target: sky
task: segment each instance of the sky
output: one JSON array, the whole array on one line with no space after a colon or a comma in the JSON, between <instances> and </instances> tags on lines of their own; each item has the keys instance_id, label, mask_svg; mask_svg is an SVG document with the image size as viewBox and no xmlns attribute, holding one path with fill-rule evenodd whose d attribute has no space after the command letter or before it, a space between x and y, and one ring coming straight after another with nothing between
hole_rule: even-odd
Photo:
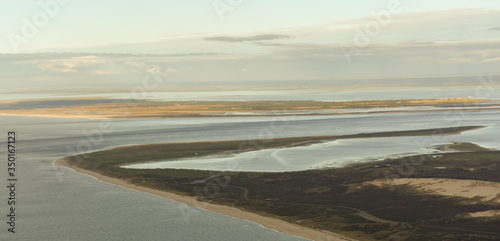
<instances>
[{"instance_id":1,"label":"sky","mask_svg":"<svg viewBox=\"0 0 500 241\"><path fill-rule=\"evenodd\" d=\"M149 68L167 74L168 80L163 87L176 86L261 86L266 84L274 86L335 86L354 81L371 80L375 83L384 83L385 79L409 80L456 76L471 76L471 80L480 75L500 75L500 1L496 0L419 0L353 0L349 1L331 0L195 0L185 1L163 0L106 0L21 0L0 2L0 66L2 90L66 89L71 88L102 88L137 85Z\"/></svg>"}]
</instances>

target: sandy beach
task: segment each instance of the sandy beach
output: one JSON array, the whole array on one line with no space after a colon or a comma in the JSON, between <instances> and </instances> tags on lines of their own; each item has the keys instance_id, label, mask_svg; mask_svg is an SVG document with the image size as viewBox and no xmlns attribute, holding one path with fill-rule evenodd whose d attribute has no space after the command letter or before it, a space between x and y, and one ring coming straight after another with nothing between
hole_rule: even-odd
<instances>
[{"instance_id":1,"label":"sandy beach","mask_svg":"<svg viewBox=\"0 0 500 241\"><path fill-rule=\"evenodd\" d=\"M151 194L176 201L194 207L202 208L206 210L233 217L248 220L259 224L267 228L292 235L302 237L307 239L323 241L330 241L355 240L331 232L312 229L289 223L279 219L263 216L236 208L199 201L193 197L181 195L140 186L134 185L123 180L112 178L71 165L63 158L54 161L55 165L67 167L79 173L94 177L103 182L104 182L134 190Z\"/></svg>"}]
</instances>

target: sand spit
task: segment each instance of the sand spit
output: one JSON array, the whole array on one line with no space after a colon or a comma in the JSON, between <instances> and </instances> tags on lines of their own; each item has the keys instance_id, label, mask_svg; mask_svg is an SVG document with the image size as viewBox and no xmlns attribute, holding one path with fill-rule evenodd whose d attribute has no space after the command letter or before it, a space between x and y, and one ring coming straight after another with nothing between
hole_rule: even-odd
<instances>
[{"instance_id":1,"label":"sand spit","mask_svg":"<svg viewBox=\"0 0 500 241\"><path fill-rule=\"evenodd\" d=\"M54 162L53 164L70 168L80 173L94 177L101 181L134 190L151 194L176 201L193 207L197 207L224 215L247 220L257 223L265 227L281 232L309 239L323 241L336 241L355 240L343 236L339 234L332 233L327 231L323 231L312 229L289 223L279 219L263 216L253 213L244 211L236 208L204 202L198 201L193 197L181 195L164 191L134 185L123 180L112 178L68 164L64 158L62 158Z\"/></svg>"}]
</instances>

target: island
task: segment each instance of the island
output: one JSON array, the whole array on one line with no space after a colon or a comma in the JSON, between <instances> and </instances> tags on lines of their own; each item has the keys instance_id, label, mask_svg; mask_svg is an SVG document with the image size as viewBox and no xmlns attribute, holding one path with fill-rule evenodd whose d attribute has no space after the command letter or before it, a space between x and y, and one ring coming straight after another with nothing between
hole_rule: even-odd
<instances>
[{"instance_id":1,"label":"island","mask_svg":"<svg viewBox=\"0 0 500 241\"><path fill-rule=\"evenodd\" d=\"M23 100L10 100L0 101L0 115L30 116L45 117L70 118L115 119L172 118L211 117L271 116L284 115L292 116L297 115L331 115L354 114L398 113L409 112L440 112L445 111L452 112L500 110L500 104L489 104L490 99L478 99L466 97L462 98L426 99L380 100L352 101L318 101L306 100L302 101L296 100L264 101L169 101L126 99L115 99L100 97L88 97L84 98L58 98ZM416 107L429 107L427 108L415 108Z\"/></svg>"}]
</instances>

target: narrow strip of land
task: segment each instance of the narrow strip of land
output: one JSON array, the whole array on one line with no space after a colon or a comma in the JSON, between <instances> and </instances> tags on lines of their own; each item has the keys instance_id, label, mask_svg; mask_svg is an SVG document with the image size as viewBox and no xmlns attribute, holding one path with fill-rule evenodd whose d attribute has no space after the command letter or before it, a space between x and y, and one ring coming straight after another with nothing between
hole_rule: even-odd
<instances>
[{"instance_id":1,"label":"narrow strip of land","mask_svg":"<svg viewBox=\"0 0 500 241\"><path fill-rule=\"evenodd\" d=\"M168 192L161 190L135 185L123 180L109 177L98 173L83 169L69 163L66 158L61 158L54 162L54 164L70 168L80 173L94 177L101 181L115 185L142 192L151 194L185 204L191 207L203 208L203 209L224 215L247 220L257 223L265 227L281 232L309 239L314 240L344 241L353 239L348 238L338 234L326 231L307 228L296 224L292 224L276 218L266 217L255 213L244 211L238 208L198 201L195 197ZM196 218L196 216L192 216L191 218ZM189 211L196 212L195 210L191 210Z\"/></svg>"},{"instance_id":2,"label":"narrow strip of land","mask_svg":"<svg viewBox=\"0 0 500 241\"><path fill-rule=\"evenodd\" d=\"M71 98L67 99L12 100L6 101L0 101L0 115L30 116L43 117L72 118L117 119L144 118L168 118L221 117L256 116L285 115L334 115L357 114L390 113L450 111L476 111L499 110L500 106L483 105L489 99L459 98L433 99L376 100L358 101L244 101L157 101L108 99L102 98L85 98L79 99ZM429 108L422 110L410 109L406 110L399 108L391 109L386 107L424 107L440 107L439 109Z\"/></svg>"}]
</instances>

